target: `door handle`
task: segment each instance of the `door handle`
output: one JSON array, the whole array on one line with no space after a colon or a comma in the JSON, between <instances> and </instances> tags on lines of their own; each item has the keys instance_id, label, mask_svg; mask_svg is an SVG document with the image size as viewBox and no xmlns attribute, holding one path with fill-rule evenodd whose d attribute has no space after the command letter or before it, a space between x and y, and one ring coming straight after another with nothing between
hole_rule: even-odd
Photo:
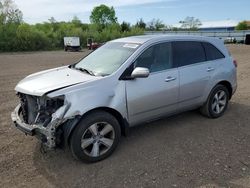
<instances>
[{"instance_id":1,"label":"door handle","mask_svg":"<svg viewBox=\"0 0 250 188\"><path fill-rule=\"evenodd\" d=\"M168 82L176 80L176 77L168 76L165 80L165 82Z\"/></svg>"},{"instance_id":2,"label":"door handle","mask_svg":"<svg viewBox=\"0 0 250 188\"><path fill-rule=\"evenodd\" d=\"M215 70L216 69L212 67L208 67L207 70L207 72L210 72Z\"/></svg>"}]
</instances>

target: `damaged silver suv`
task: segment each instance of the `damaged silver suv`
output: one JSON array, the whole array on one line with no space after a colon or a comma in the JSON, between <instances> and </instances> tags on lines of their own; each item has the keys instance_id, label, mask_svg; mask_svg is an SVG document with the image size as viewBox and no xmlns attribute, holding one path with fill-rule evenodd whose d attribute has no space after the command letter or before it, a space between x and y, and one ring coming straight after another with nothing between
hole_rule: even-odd
<instances>
[{"instance_id":1,"label":"damaged silver suv","mask_svg":"<svg viewBox=\"0 0 250 188\"><path fill-rule=\"evenodd\" d=\"M199 108L203 114L211 118L221 117L227 108L228 102L236 90L236 62L232 58L221 40L213 38L189 36L158 36L140 36L118 39L107 43L78 62L74 64L44 71L30 75L19 82L15 89L20 100L19 104L11 115L13 122L18 129L27 134L37 136L47 148L54 148L63 144L69 146L74 157L87 162L100 161L110 155L116 147L122 134L126 135L130 127L188 110Z\"/></svg>"}]
</instances>

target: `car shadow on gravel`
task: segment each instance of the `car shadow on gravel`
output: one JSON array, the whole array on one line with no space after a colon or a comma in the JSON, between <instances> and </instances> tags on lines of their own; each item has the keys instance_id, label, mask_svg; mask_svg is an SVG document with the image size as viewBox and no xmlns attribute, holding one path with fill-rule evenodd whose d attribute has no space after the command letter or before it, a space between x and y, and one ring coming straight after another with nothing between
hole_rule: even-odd
<instances>
[{"instance_id":1,"label":"car shadow on gravel","mask_svg":"<svg viewBox=\"0 0 250 188\"><path fill-rule=\"evenodd\" d=\"M82 186L91 187L136 187L141 186L145 187L166 186L168 185L184 187L191 187L203 185L210 183L215 183L221 186L229 186L231 180L250 176L250 149L249 145L250 139L250 131L249 122L250 106L233 102L231 102L227 111L223 117L216 119L209 119L200 115L197 111L186 112L178 115L144 125L131 128L129 137L122 137L120 144L114 153L110 157L103 161L91 164L85 164L72 158L70 151L66 150L57 150L44 153L40 153L40 144L37 143L33 158L35 167L43 177L47 179L49 183L57 187L78 187Z\"/></svg>"}]
</instances>

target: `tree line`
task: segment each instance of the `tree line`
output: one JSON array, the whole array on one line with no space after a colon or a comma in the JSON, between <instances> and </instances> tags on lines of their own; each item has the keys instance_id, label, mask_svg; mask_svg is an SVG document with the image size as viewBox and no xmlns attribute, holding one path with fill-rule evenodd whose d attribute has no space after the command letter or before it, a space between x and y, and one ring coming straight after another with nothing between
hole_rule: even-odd
<instances>
[{"instance_id":1,"label":"tree line","mask_svg":"<svg viewBox=\"0 0 250 188\"><path fill-rule=\"evenodd\" d=\"M90 18L91 24L82 23L76 16L69 22L58 22L53 17L45 22L32 25L24 22L22 13L15 4L13 0L0 0L0 52L23 51L51 50L63 48L63 37L68 36L80 36L81 44L84 48L86 45L87 38L93 38L95 42L105 42L116 38L134 35L139 35L144 33L144 27L139 23L135 25L131 25L125 22L118 24L113 7L108 7L104 5L98 6L102 13L103 14L97 16L98 8L93 10ZM109 13L113 11L113 16Z\"/></svg>"},{"instance_id":2,"label":"tree line","mask_svg":"<svg viewBox=\"0 0 250 188\"><path fill-rule=\"evenodd\" d=\"M145 30L149 30L158 31L163 29L166 30L177 30L180 28L171 28L166 25L159 19L152 19L149 23L145 23L141 17L134 25L124 21L119 25L114 8L103 5L98 6L93 9L90 16L90 24L83 23L75 16L71 21L65 22L64 21L58 22L53 17L45 22L32 25L24 22L23 19L23 15L16 5L13 0L0 0L0 52L21 51L29 51L46 50L63 49L63 37L68 36L76 36L80 37L82 46L85 47L88 38L93 38L95 42L102 43L117 38L135 35L139 35L143 34ZM180 21L182 30L197 30L201 24L200 20L193 17L188 17L184 20ZM241 29L246 29L246 23L244 21L236 28Z\"/></svg>"},{"instance_id":3,"label":"tree line","mask_svg":"<svg viewBox=\"0 0 250 188\"><path fill-rule=\"evenodd\" d=\"M141 17L134 25L124 21L119 25L114 8L103 5L98 6L93 9L90 16L90 24L83 23L75 16L71 21L67 22L62 21L58 22L52 16L48 21L31 25L23 21L23 15L16 5L13 0L0 0L0 52L21 51L28 51L47 50L62 49L64 45L63 41L63 37L68 36L76 36L80 37L81 44L84 48L88 38L93 38L95 42L102 43L117 38L135 35L143 35L145 30L160 30L165 27L166 27L160 19L152 19L149 23L145 23Z\"/></svg>"}]
</instances>

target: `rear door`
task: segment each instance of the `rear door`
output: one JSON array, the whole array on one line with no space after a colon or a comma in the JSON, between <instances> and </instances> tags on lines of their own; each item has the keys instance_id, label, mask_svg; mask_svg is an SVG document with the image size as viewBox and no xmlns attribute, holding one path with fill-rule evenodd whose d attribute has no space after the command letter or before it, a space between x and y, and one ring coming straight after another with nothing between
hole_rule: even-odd
<instances>
[{"instance_id":1,"label":"rear door","mask_svg":"<svg viewBox=\"0 0 250 188\"><path fill-rule=\"evenodd\" d=\"M127 105L128 107L129 121L132 125L140 122L154 119L162 116L166 114L175 112L177 108L178 93L179 87L178 68L174 67L172 62L171 43L168 42L154 45L143 52L137 59L134 64L135 67L147 67L150 71L150 75L146 78L137 78L133 80L126 80Z\"/></svg>"},{"instance_id":2,"label":"rear door","mask_svg":"<svg viewBox=\"0 0 250 188\"><path fill-rule=\"evenodd\" d=\"M173 59L174 63L178 64L179 76L180 81L179 100L179 109L184 110L193 106L198 105L201 101L203 95L210 79L210 73L215 69L210 66L210 62L206 61L206 56L204 48L201 42L193 41L177 41L173 43Z\"/></svg>"},{"instance_id":3,"label":"rear door","mask_svg":"<svg viewBox=\"0 0 250 188\"><path fill-rule=\"evenodd\" d=\"M205 50L206 54L206 58L209 63L210 63L209 66L213 71L209 71L212 73L218 72L216 70L221 66L223 66L226 61L224 54L219 50L215 46L208 42L203 42L202 44Z\"/></svg>"}]
</instances>

